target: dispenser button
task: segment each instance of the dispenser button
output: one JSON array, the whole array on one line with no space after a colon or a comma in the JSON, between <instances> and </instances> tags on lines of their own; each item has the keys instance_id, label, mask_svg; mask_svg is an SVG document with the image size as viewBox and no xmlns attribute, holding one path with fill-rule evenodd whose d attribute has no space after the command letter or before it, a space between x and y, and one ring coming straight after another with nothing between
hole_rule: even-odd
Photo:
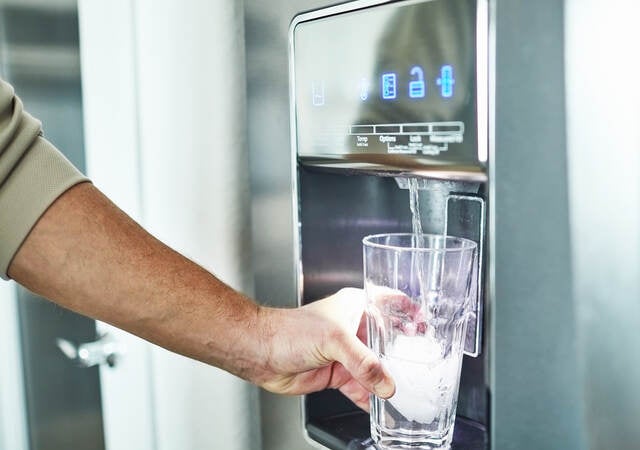
<instances>
[{"instance_id":1,"label":"dispenser button","mask_svg":"<svg viewBox=\"0 0 640 450\"><path fill-rule=\"evenodd\" d=\"M451 65L445 65L441 67L440 76L441 77L437 79L437 83L440 87L441 93L442 98L450 98L453 96L454 88L455 81L453 73L453 69Z\"/></svg>"},{"instance_id":2,"label":"dispenser button","mask_svg":"<svg viewBox=\"0 0 640 450\"><path fill-rule=\"evenodd\" d=\"M382 76L382 99L395 99L397 96L397 78L396 73L384 73Z\"/></svg>"},{"instance_id":3,"label":"dispenser button","mask_svg":"<svg viewBox=\"0 0 640 450\"><path fill-rule=\"evenodd\" d=\"M421 67L415 66L410 71L410 75L416 78L409 83L409 98L424 98L426 94L426 86L424 78L424 73Z\"/></svg>"}]
</instances>

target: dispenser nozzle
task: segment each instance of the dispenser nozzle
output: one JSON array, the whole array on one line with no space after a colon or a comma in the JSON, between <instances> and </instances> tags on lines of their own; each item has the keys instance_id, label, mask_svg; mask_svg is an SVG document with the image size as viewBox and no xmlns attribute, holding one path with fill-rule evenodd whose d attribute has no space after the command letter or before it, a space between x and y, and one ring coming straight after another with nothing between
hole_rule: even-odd
<instances>
[{"instance_id":1,"label":"dispenser nozzle","mask_svg":"<svg viewBox=\"0 0 640 450\"><path fill-rule=\"evenodd\" d=\"M434 181L424 178L402 177L395 177L395 181L400 189L409 189L409 179L415 179L417 183L417 188L420 190L425 190L429 189L433 182Z\"/></svg>"}]
</instances>

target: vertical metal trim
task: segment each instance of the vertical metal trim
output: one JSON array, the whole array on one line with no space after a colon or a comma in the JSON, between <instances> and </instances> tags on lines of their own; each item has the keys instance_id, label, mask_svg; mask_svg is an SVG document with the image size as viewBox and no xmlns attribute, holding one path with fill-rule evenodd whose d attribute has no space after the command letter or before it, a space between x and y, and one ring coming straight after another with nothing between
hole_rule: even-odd
<instances>
[{"instance_id":1,"label":"vertical metal trim","mask_svg":"<svg viewBox=\"0 0 640 450\"><path fill-rule=\"evenodd\" d=\"M489 21L489 7L488 0L477 0L476 31L476 76L477 82L476 86L477 104L477 130L478 160L482 163L486 164L488 159L488 144L489 84L488 78L489 74L489 37L488 33Z\"/></svg>"},{"instance_id":2,"label":"vertical metal trim","mask_svg":"<svg viewBox=\"0 0 640 450\"><path fill-rule=\"evenodd\" d=\"M496 87L496 0L488 0L489 12L487 27L488 43L488 98L488 122L487 126L488 136L488 214L486 219L488 226L488 245L486 258L485 307L485 342L488 342L486 359L489 367L487 378L489 393L489 426L490 446L493 450L494 440L490 438L495 435L495 409L493 405L493 400L495 372L495 322L494 318L495 290L495 232L496 228L495 219L495 202L496 186L495 173L496 147L495 109Z\"/></svg>"}]
</instances>

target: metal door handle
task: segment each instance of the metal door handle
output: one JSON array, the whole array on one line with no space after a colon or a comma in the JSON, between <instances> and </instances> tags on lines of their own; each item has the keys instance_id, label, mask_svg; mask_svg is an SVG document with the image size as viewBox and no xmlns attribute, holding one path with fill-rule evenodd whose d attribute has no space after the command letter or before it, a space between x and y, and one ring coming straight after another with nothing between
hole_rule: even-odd
<instances>
[{"instance_id":1,"label":"metal door handle","mask_svg":"<svg viewBox=\"0 0 640 450\"><path fill-rule=\"evenodd\" d=\"M98 340L77 345L67 339L57 338L56 343L61 352L68 358L76 363L79 367L86 368L106 364L110 367L114 367L121 355L116 342L109 334L104 334Z\"/></svg>"}]
</instances>

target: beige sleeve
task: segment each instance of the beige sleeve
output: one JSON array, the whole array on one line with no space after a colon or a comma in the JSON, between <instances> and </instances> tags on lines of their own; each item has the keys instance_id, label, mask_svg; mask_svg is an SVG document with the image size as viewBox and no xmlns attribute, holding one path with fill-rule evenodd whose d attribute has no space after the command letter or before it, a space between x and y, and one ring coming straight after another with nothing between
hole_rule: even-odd
<instances>
[{"instance_id":1,"label":"beige sleeve","mask_svg":"<svg viewBox=\"0 0 640 450\"><path fill-rule=\"evenodd\" d=\"M0 277L7 279L7 271L11 261L32 228L43 213L61 194L74 185L87 180L52 144L42 137L41 123L23 110L22 104L10 85L0 79Z\"/></svg>"}]
</instances>

